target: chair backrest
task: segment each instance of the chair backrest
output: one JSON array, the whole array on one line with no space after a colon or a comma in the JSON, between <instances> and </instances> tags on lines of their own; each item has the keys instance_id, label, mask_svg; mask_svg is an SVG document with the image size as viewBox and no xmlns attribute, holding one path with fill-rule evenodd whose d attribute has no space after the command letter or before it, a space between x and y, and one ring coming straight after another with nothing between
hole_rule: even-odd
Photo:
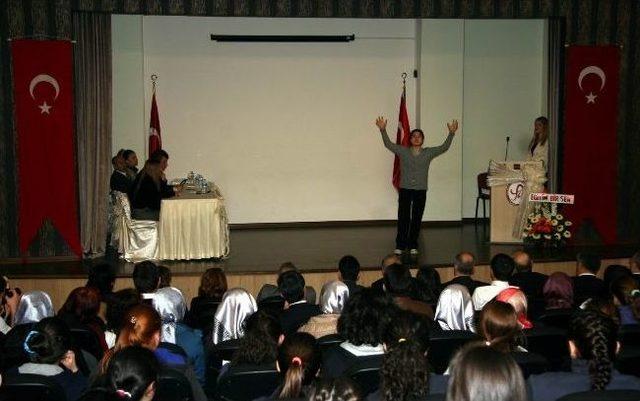
<instances>
[{"instance_id":1,"label":"chair backrest","mask_svg":"<svg viewBox=\"0 0 640 401\"><path fill-rule=\"evenodd\" d=\"M89 330L81 328L71 328L70 330L75 344L78 348L82 349L88 352L92 355L98 360L102 359L104 351L95 333Z\"/></svg>"},{"instance_id":2,"label":"chair backrest","mask_svg":"<svg viewBox=\"0 0 640 401\"><path fill-rule=\"evenodd\" d=\"M526 347L529 352L540 354L550 362L550 370L555 371L566 371L570 370L571 361L570 358L566 331L552 327L541 327L535 326L533 329L525 330Z\"/></svg>"},{"instance_id":3,"label":"chair backrest","mask_svg":"<svg viewBox=\"0 0 640 401\"><path fill-rule=\"evenodd\" d=\"M636 346L640 345L640 325L624 325L620 327L619 340L624 349L625 346Z\"/></svg>"},{"instance_id":4,"label":"chair backrest","mask_svg":"<svg viewBox=\"0 0 640 401\"><path fill-rule=\"evenodd\" d=\"M569 324L572 311L568 310L564 313L545 313L536 319L545 325L545 326L549 326L557 328L564 330L567 330Z\"/></svg>"},{"instance_id":5,"label":"chair backrest","mask_svg":"<svg viewBox=\"0 0 640 401\"><path fill-rule=\"evenodd\" d=\"M54 379L45 376L29 374L17 374L13 375L4 375L2 386L0 386L0 400L5 401L66 401L66 396L64 390Z\"/></svg>"},{"instance_id":6,"label":"chair backrest","mask_svg":"<svg viewBox=\"0 0 640 401\"><path fill-rule=\"evenodd\" d=\"M323 353L330 348L338 345L345 340L338 334L330 334L319 338L317 341L320 348Z\"/></svg>"},{"instance_id":7,"label":"chair backrest","mask_svg":"<svg viewBox=\"0 0 640 401\"><path fill-rule=\"evenodd\" d=\"M114 220L120 218L124 218L128 226L131 221L131 208L128 196L127 194L119 191L113 191L114 203L113 208Z\"/></svg>"},{"instance_id":8,"label":"chair backrest","mask_svg":"<svg viewBox=\"0 0 640 401\"><path fill-rule=\"evenodd\" d=\"M215 313L221 302L213 299L203 298L194 303L192 301L192 306L189 312L188 319L190 325L195 328L203 330L203 333L208 334L213 326L215 321Z\"/></svg>"},{"instance_id":9,"label":"chair backrest","mask_svg":"<svg viewBox=\"0 0 640 401\"><path fill-rule=\"evenodd\" d=\"M379 387L380 381L380 373L379 373L382 360L381 358L358 358L358 361L347 370L343 375L352 379L358 386L363 396L364 397L369 394L376 391Z\"/></svg>"},{"instance_id":10,"label":"chair backrest","mask_svg":"<svg viewBox=\"0 0 640 401\"><path fill-rule=\"evenodd\" d=\"M258 302L258 310L264 310L271 311L275 313L281 312L284 308L284 299L280 296L272 296L264 299Z\"/></svg>"},{"instance_id":11,"label":"chair backrest","mask_svg":"<svg viewBox=\"0 0 640 401\"><path fill-rule=\"evenodd\" d=\"M165 367L161 369L158 379L156 393L153 401L190 401L194 399L190 383L183 373L175 369Z\"/></svg>"},{"instance_id":12,"label":"chair backrest","mask_svg":"<svg viewBox=\"0 0 640 401\"><path fill-rule=\"evenodd\" d=\"M488 175L489 174L485 172L477 175L477 180L478 196L487 195L491 194L490 193L490 189L487 182Z\"/></svg>"},{"instance_id":13,"label":"chair backrest","mask_svg":"<svg viewBox=\"0 0 640 401\"><path fill-rule=\"evenodd\" d=\"M224 360L230 361L232 359L233 355L240 345L241 339L230 339L232 340L227 340L217 344L212 348L217 358Z\"/></svg>"},{"instance_id":14,"label":"chair backrest","mask_svg":"<svg viewBox=\"0 0 640 401\"><path fill-rule=\"evenodd\" d=\"M603 390L601 391L587 391L574 393L566 395L558 399L557 401L604 401L602 400L611 401L635 401L640 400L640 391L636 390Z\"/></svg>"},{"instance_id":15,"label":"chair backrest","mask_svg":"<svg viewBox=\"0 0 640 401\"><path fill-rule=\"evenodd\" d=\"M232 401L250 401L263 396L268 397L273 393L280 383L281 378L279 373L274 366L267 367L247 366L232 367L218 378L217 388L216 392L219 400Z\"/></svg>"},{"instance_id":16,"label":"chair backrest","mask_svg":"<svg viewBox=\"0 0 640 401\"><path fill-rule=\"evenodd\" d=\"M622 345L622 349L616 356L615 364L615 368L621 373L640 377L640 347L636 346L626 346Z\"/></svg>"},{"instance_id":17,"label":"chair backrest","mask_svg":"<svg viewBox=\"0 0 640 401\"><path fill-rule=\"evenodd\" d=\"M510 353L514 359L521 369L524 377L526 379L533 374L540 374L546 372L550 369L550 364L547 359L540 355L535 353L529 352L516 352L518 351Z\"/></svg>"},{"instance_id":18,"label":"chair backrest","mask_svg":"<svg viewBox=\"0 0 640 401\"><path fill-rule=\"evenodd\" d=\"M462 346L471 341L480 339L477 335L471 332L462 330L452 330L450 331L444 331L435 333L430 339L430 344L428 354L429 362L435 373L440 374L444 373L449 365L450 361L454 355Z\"/></svg>"}]
</instances>

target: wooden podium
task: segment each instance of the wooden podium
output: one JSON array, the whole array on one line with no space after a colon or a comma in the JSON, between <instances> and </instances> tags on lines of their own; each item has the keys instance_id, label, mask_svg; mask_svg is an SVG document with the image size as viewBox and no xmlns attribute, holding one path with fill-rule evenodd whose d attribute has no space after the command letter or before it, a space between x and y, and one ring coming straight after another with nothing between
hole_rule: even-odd
<instances>
[{"instance_id":1,"label":"wooden podium","mask_svg":"<svg viewBox=\"0 0 640 401\"><path fill-rule=\"evenodd\" d=\"M522 181L508 184L491 186L490 219L490 243L523 243L523 238L513 237L513 229L521 202L523 202L524 185ZM533 161L508 161L504 162L491 162L502 170L507 171L512 175L519 175L522 177L521 171L525 165L539 166L541 162Z\"/></svg>"}]
</instances>

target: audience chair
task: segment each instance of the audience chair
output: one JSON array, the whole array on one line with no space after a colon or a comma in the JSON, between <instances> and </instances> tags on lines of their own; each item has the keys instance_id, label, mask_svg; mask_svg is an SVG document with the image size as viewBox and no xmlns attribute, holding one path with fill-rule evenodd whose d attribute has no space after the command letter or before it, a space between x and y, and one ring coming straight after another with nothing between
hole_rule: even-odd
<instances>
[{"instance_id":1,"label":"audience chair","mask_svg":"<svg viewBox=\"0 0 640 401\"><path fill-rule=\"evenodd\" d=\"M375 391L379 388L380 379L380 375L379 373L381 361L379 358L362 358L362 360L358 361L347 370L343 375L352 379L357 384L361 391L363 397Z\"/></svg>"},{"instance_id":2,"label":"audience chair","mask_svg":"<svg viewBox=\"0 0 640 401\"><path fill-rule=\"evenodd\" d=\"M604 401L602 400L611 401L635 401L640 400L640 391L636 390L603 390L601 391L587 391L574 393L566 395L558 399L557 401Z\"/></svg>"},{"instance_id":3,"label":"audience chair","mask_svg":"<svg viewBox=\"0 0 640 401\"><path fill-rule=\"evenodd\" d=\"M3 375L3 381L0 387L0 400L5 401L66 401L66 396L63 389L54 379L45 376L29 374L17 374L13 375Z\"/></svg>"},{"instance_id":4,"label":"audience chair","mask_svg":"<svg viewBox=\"0 0 640 401\"><path fill-rule=\"evenodd\" d=\"M153 401L193 401L193 396L191 386L188 380L183 373L175 369L167 368L162 368L158 377L156 393Z\"/></svg>"},{"instance_id":5,"label":"audience chair","mask_svg":"<svg viewBox=\"0 0 640 401\"><path fill-rule=\"evenodd\" d=\"M134 220L131 216L131 208L127 194L117 191L113 191L114 203L112 221L113 222L111 244L129 262L134 261L154 259L158 242L158 222L149 220Z\"/></svg>"},{"instance_id":6,"label":"audience chair","mask_svg":"<svg viewBox=\"0 0 640 401\"><path fill-rule=\"evenodd\" d=\"M215 321L215 314L220 303L221 302L210 299L202 299L197 303L192 305L185 319L186 323L193 328L202 330L203 334L204 338L210 333Z\"/></svg>"},{"instance_id":7,"label":"audience chair","mask_svg":"<svg viewBox=\"0 0 640 401\"><path fill-rule=\"evenodd\" d=\"M543 325L553 327L564 330L567 330L571 319L570 319L574 311L571 309L560 309L556 310L550 310L545 312L539 316L536 320L543 324Z\"/></svg>"},{"instance_id":8,"label":"audience chair","mask_svg":"<svg viewBox=\"0 0 640 401\"><path fill-rule=\"evenodd\" d=\"M317 339L319 345L322 353L326 352L329 349L342 343L345 340L338 334L330 334L324 336Z\"/></svg>"},{"instance_id":9,"label":"audience chair","mask_svg":"<svg viewBox=\"0 0 640 401\"><path fill-rule=\"evenodd\" d=\"M510 353L510 354L519 366L521 368L524 378L527 379L530 375L535 374L540 374L549 371L550 367L550 364L546 358L538 354L529 352L516 352L518 351Z\"/></svg>"},{"instance_id":10,"label":"audience chair","mask_svg":"<svg viewBox=\"0 0 640 401\"><path fill-rule=\"evenodd\" d=\"M84 350L94 356L97 360L101 360L103 356L104 352L97 337L95 333L89 330L81 328L71 328L71 334L73 338L75 344L77 348Z\"/></svg>"},{"instance_id":11,"label":"audience chair","mask_svg":"<svg viewBox=\"0 0 640 401\"><path fill-rule=\"evenodd\" d=\"M435 373L440 374L444 373L448 367L450 361L458 349L459 349L468 342L481 339L476 334L469 331L461 330L452 330L450 331L438 331L433 333L430 339L430 344L428 354L429 362Z\"/></svg>"},{"instance_id":12,"label":"audience chair","mask_svg":"<svg viewBox=\"0 0 640 401\"><path fill-rule=\"evenodd\" d=\"M255 366L232 366L218 378L216 394L216 399L224 401L250 401L260 397L268 397L273 393L280 383L280 375L274 366L265 367Z\"/></svg>"},{"instance_id":13,"label":"audience chair","mask_svg":"<svg viewBox=\"0 0 640 401\"><path fill-rule=\"evenodd\" d=\"M640 346L624 346L623 344L621 351L617 354L615 362L615 366L618 371L624 374L632 375L640 377Z\"/></svg>"},{"instance_id":14,"label":"audience chair","mask_svg":"<svg viewBox=\"0 0 640 401\"><path fill-rule=\"evenodd\" d=\"M474 223L477 224L478 215L478 211L479 201L482 200L483 208L483 219L487 220L486 219L486 201L490 199L490 189L487 183L488 173L484 172L477 175L477 185L478 193L476 199L475 216Z\"/></svg>"},{"instance_id":15,"label":"audience chair","mask_svg":"<svg viewBox=\"0 0 640 401\"><path fill-rule=\"evenodd\" d=\"M231 340L227 340L215 345L213 348L213 352L218 359L229 361L232 359L233 355L240 345L240 339L233 339Z\"/></svg>"},{"instance_id":16,"label":"audience chair","mask_svg":"<svg viewBox=\"0 0 640 401\"><path fill-rule=\"evenodd\" d=\"M526 342L525 347L529 352L536 353L546 358L550 365L550 370L555 371L569 371L571 364L569 353L568 343L566 331L552 327L541 327L533 326L535 327L524 331Z\"/></svg>"},{"instance_id":17,"label":"audience chair","mask_svg":"<svg viewBox=\"0 0 640 401\"><path fill-rule=\"evenodd\" d=\"M273 296L265 298L258 302L258 310L266 310L277 314L281 313L284 308L285 301L282 297L278 295L279 296Z\"/></svg>"}]
</instances>

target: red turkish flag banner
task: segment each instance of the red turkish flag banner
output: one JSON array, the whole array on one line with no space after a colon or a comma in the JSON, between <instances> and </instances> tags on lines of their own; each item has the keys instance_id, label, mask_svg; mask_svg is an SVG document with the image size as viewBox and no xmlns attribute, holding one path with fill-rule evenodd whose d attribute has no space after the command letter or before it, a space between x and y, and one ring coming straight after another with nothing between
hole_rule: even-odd
<instances>
[{"instance_id":1,"label":"red turkish flag banner","mask_svg":"<svg viewBox=\"0 0 640 401\"><path fill-rule=\"evenodd\" d=\"M11 46L18 152L19 208L19 250L24 253L46 219L50 220L73 252L80 256L82 252L79 233L78 211L77 176L75 165L72 59L72 45L70 41L13 40Z\"/></svg>"},{"instance_id":2,"label":"red turkish flag banner","mask_svg":"<svg viewBox=\"0 0 640 401\"><path fill-rule=\"evenodd\" d=\"M574 222L576 231L587 220L591 222L602 238L604 242L609 244L615 242L617 234L617 127L620 55L618 46L572 46L568 48L567 70L566 74L565 133L563 139L563 163L562 178L563 192L575 195L575 204L564 209L567 217Z\"/></svg>"},{"instance_id":3,"label":"red turkish flag banner","mask_svg":"<svg viewBox=\"0 0 640 401\"><path fill-rule=\"evenodd\" d=\"M152 99L150 118L149 141L149 157L157 150L162 149L161 133L159 117L158 109L156 100L155 87L154 88Z\"/></svg>"},{"instance_id":4,"label":"red turkish flag banner","mask_svg":"<svg viewBox=\"0 0 640 401\"><path fill-rule=\"evenodd\" d=\"M401 97L399 111L399 119L396 138L396 144L400 144L404 146L409 146L410 132L409 119L406 104L406 90L404 87ZM393 185L397 190L399 188L401 177L401 170L398 156L394 156L393 176L392 181Z\"/></svg>"}]
</instances>

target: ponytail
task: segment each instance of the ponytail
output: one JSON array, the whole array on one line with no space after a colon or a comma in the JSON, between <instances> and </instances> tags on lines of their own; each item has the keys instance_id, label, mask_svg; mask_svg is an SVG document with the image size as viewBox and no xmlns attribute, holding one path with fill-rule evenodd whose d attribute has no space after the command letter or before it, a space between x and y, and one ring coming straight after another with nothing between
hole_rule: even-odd
<instances>
[{"instance_id":1,"label":"ponytail","mask_svg":"<svg viewBox=\"0 0 640 401\"><path fill-rule=\"evenodd\" d=\"M278 350L278 356L277 360L279 368L283 375L283 381L280 391L277 399L296 398L305 397L304 390L304 386L311 384L320 368L321 359L321 355L319 347L315 338L307 333L296 333L287 336Z\"/></svg>"},{"instance_id":2,"label":"ponytail","mask_svg":"<svg viewBox=\"0 0 640 401\"><path fill-rule=\"evenodd\" d=\"M283 385L278 397L279 399L296 398L300 397L304 375L304 370L302 366L302 360L298 357L294 357L285 374Z\"/></svg>"}]
</instances>

